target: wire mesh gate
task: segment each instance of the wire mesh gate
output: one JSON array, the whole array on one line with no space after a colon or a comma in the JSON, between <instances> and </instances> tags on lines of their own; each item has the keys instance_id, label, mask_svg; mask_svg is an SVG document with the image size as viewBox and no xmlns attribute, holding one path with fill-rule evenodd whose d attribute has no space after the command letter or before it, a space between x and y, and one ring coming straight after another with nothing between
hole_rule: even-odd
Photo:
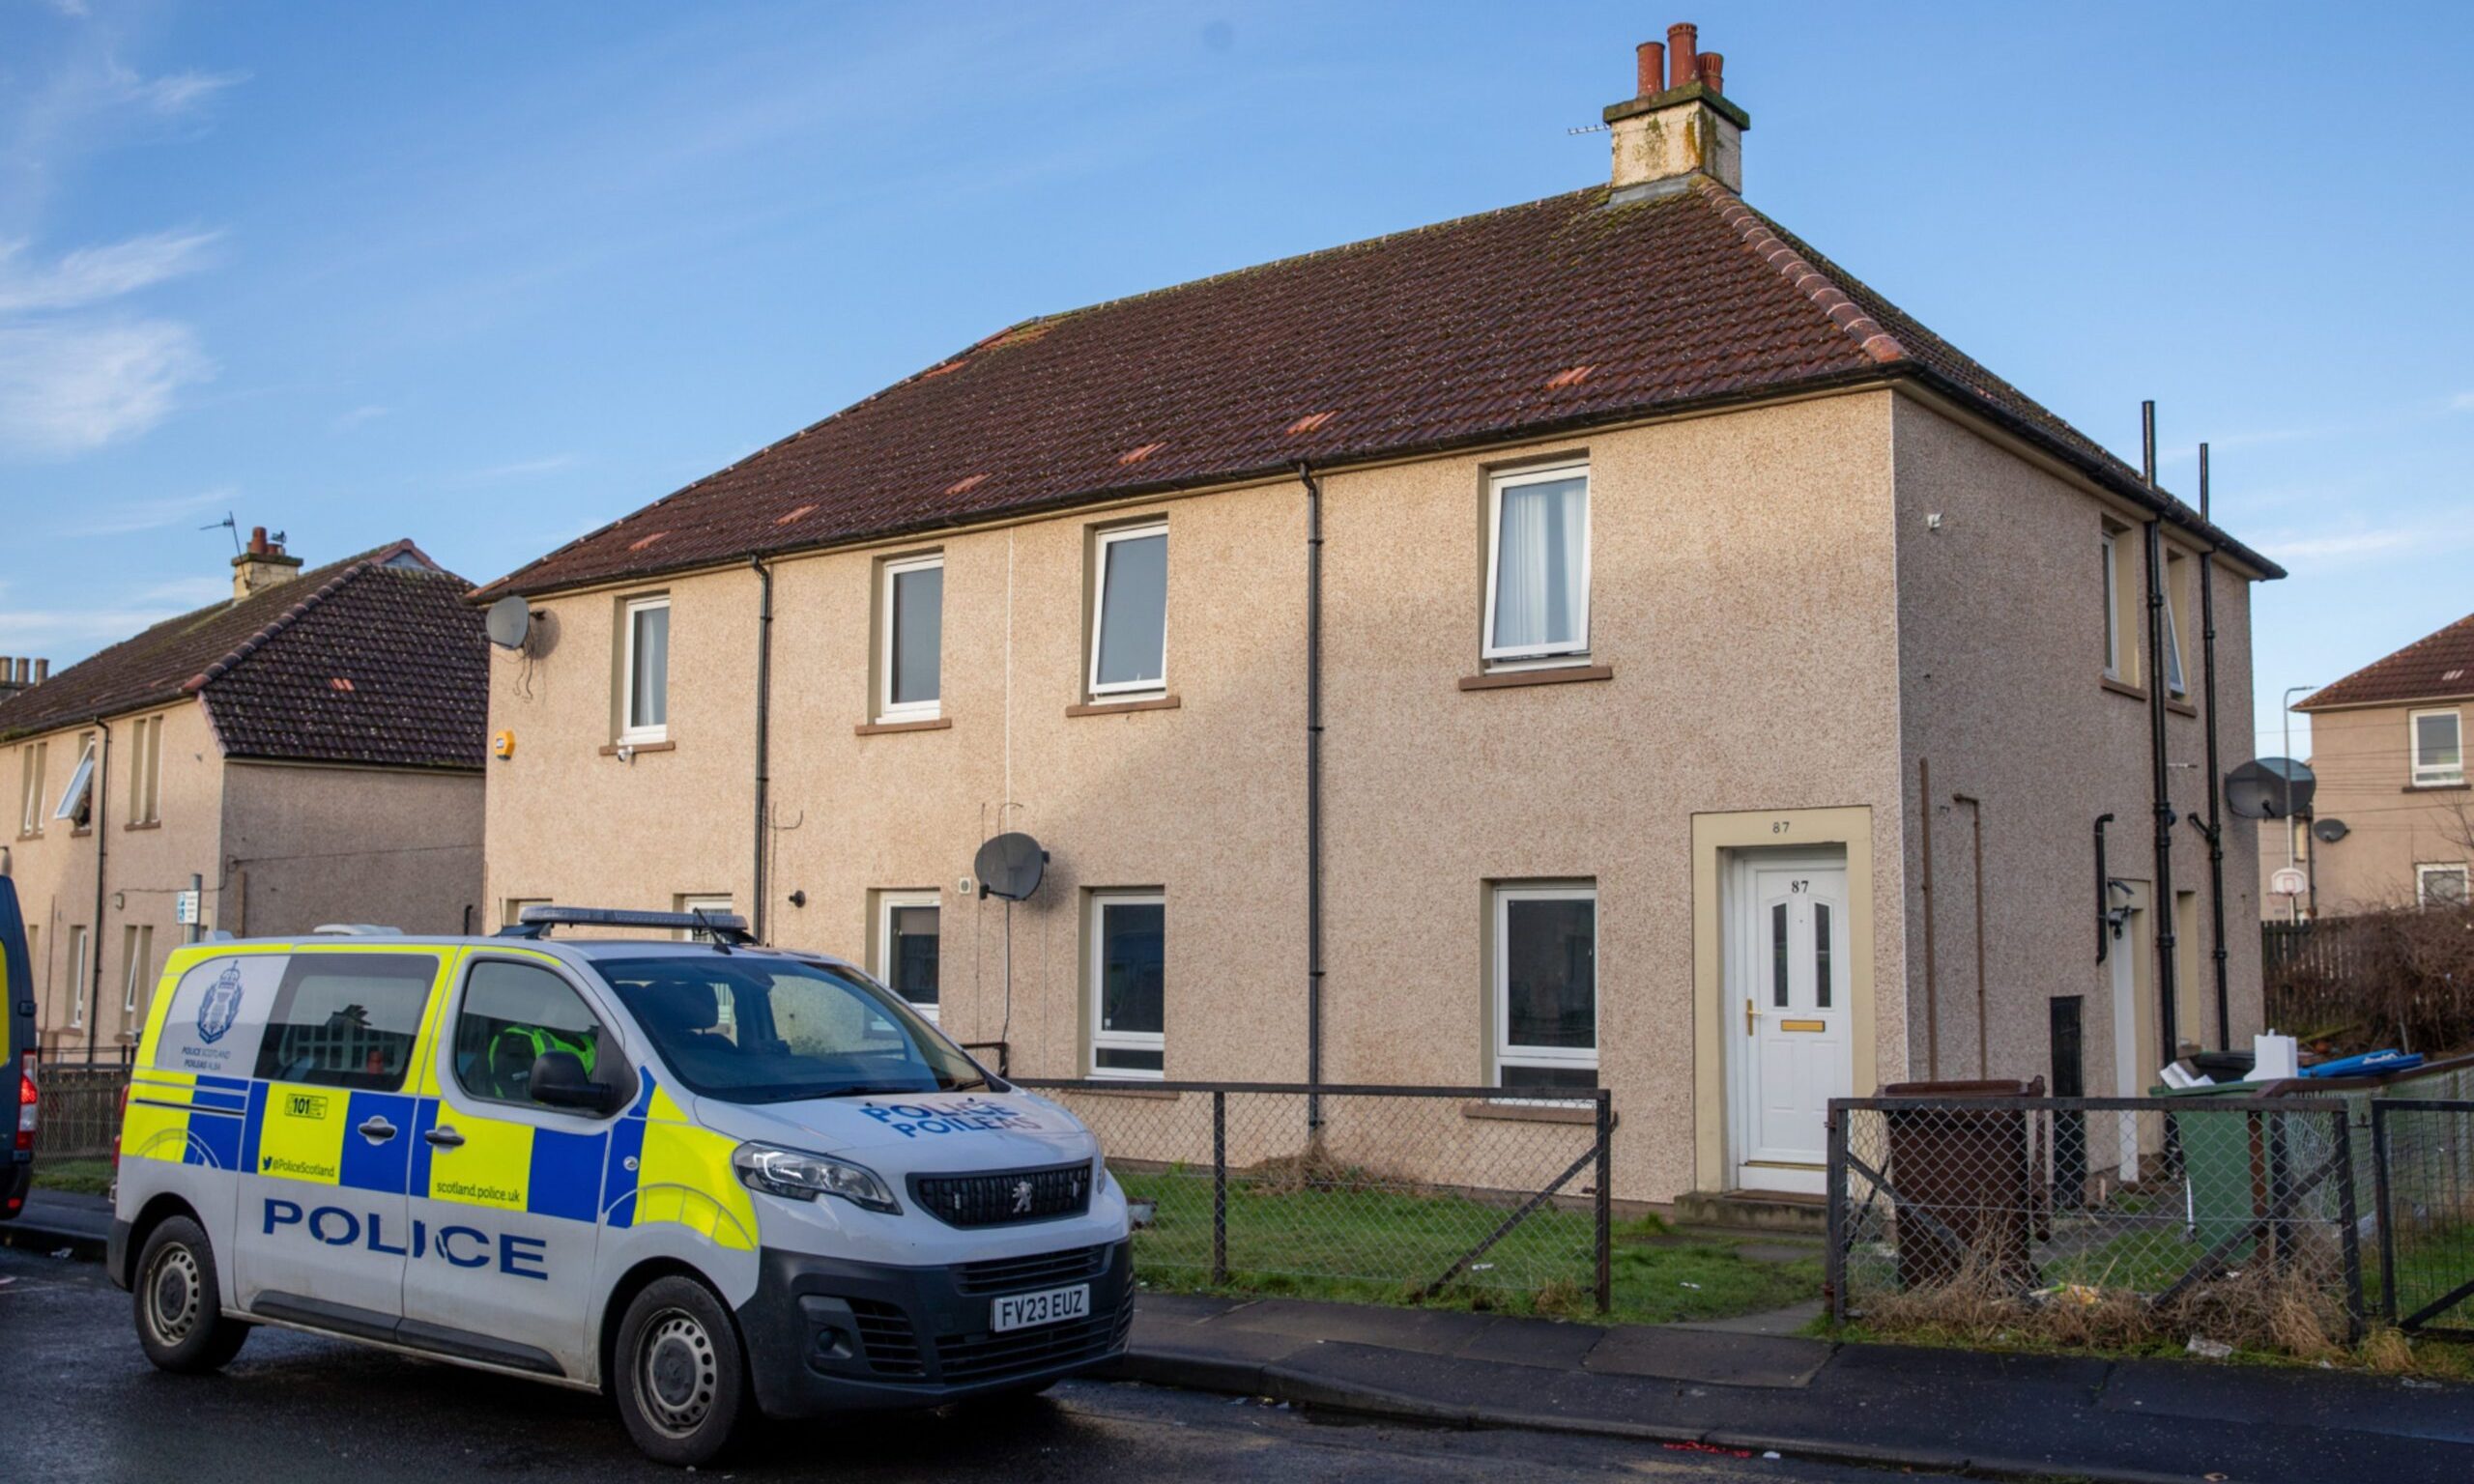
<instances>
[{"instance_id":1,"label":"wire mesh gate","mask_svg":"<svg viewBox=\"0 0 2474 1484\"><path fill-rule=\"evenodd\" d=\"M1450 1296L1551 1310L1611 1307L1611 1099L1603 1088L1515 1099L1500 1088L1424 1087L1016 1078L1015 1083L1064 1102L1099 1135L1110 1172L1149 1217L1136 1232L1135 1265L1141 1280L1170 1286L1420 1300Z\"/></svg>"},{"instance_id":2,"label":"wire mesh gate","mask_svg":"<svg viewBox=\"0 0 2474 1484\"><path fill-rule=\"evenodd\" d=\"M2376 1099L2371 1103L2372 1148L2380 1221L2381 1316L2408 1332L2474 1341L2474 1100Z\"/></svg>"}]
</instances>

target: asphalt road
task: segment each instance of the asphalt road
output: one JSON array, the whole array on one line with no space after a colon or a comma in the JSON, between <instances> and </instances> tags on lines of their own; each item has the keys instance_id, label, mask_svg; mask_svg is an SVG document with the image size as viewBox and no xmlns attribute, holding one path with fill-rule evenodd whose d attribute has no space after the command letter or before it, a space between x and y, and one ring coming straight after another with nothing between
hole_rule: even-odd
<instances>
[{"instance_id":1,"label":"asphalt road","mask_svg":"<svg viewBox=\"0 0 2474 1484\"><path fill-rule=\"evenodd\" d=\"M284 1331L260 1328L228 1372L209 1379L163 1376L145 1363L130 1331L129 1300L91 1264L0 1248L0 1477L51 1481L153 1479L191 1484L459 1479L678 1479L678 1473L642 1460L600 1399ZM1647 1444L1511 1432L1450 1432L1347 1422L1241 1400L1132 1385L1076 1382L1037 1401L993 1413L941 1413L766 1427L734 1464L705 1472L734 1479L1003 1481L1223 1480L1551 1480L1626 1476L1696 1484L1760 1479L1807 1484L1879 1484L1889 1474L1797 1461L1701 1455Z\"/></svg>"}]
</instances>

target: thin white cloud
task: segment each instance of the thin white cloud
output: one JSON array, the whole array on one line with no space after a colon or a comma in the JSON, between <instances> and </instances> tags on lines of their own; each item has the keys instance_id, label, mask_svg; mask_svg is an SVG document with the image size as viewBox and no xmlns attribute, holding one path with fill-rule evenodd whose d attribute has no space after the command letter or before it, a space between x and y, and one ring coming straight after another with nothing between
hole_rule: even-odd
<instances>
[{"instance_id":1,"label":"thin white cloud","mask_svg":"<svg viewBox=\"0 0 2474 1484\"><path fill-rule=\"evenodd\" d=\"M188 112L217 93L247 80L247 74L237 72L212 73L192 71L170 73L146 79L115 68L115 74L129 98L161 115L176 115Z\"/></svg>"},{"instance_id":2,"label":"thin white cloud","mask_svg":"<svg viewBox=\"0 0 2474 1484\"><path fill-rule=\"evenodd\" d=\"M88 306L130 294L204 266L208 248L220 237L216 231L155 233L105 245L74 249L45 268L23 264L24 243L0 243L0 313L68 310Z\"/></svg>"},{"instance_id":3,"label":"thin white cloud","mask_svg":"<svg viewBox=\"0 0 2474 1484\"><path fill-rule=\"evenodd\" d=\"M331 424L331 428L336 432L346 431L388 414L390 410L383 405L370 404L358 407L338 415Z\"/></svg>"},{"instance_id":4,"label":"thin white cloud","mask_svg":"<svg viewBox=\"0 0 2474 1484\"><path fill-rule=\"evenodd\" d=\"M134 501L96 511L81 523L64 529L63 534L73 536L101 536L133 533L196 522L229 507L236 497L230 488L215 488L189 495Z\"/></svg>"},{"instance_id":5,"label":"thin white cloud","mask_svg":"<svg viewBox=\"0 0 2474 1484\"><path fill-rule=\"evenodd\" d=\"M580 460L575 453L561 453L555 455L507 463L468 471L457 482L469 484L496 482L504 480L525 478L557 471L575 466Z\"/></svg>"},{"instance_id":6,"label":"thin white cloud","mask_svg":"<svg viewBox=\"0 0 2474 1484\"><path fill-rule=\"evenodd\" d=\"M208 378L214 369L188 326L161 320L129 320L100 323L0 326L0 450L44 457L70 456L149 429L171 413L180 389Z\"/></svg>"}]
</instances>

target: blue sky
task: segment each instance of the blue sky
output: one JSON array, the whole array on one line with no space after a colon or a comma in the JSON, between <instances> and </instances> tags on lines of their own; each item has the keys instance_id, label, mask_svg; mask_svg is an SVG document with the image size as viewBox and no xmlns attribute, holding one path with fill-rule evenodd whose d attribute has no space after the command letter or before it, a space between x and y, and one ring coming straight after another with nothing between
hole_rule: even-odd
<instances>
[{"instance_id":1,"label":"blue sky","mask_svg":"<svg viewBox=\"0 0 2474 1484\"><path fill-rule=\"evenodd\" d=\"M0 0L0 651L72 661L149 621L228 591L222 514L283 530L312 563L405 535L476 581L510 568L1021 318L1567 189L1605 175L1605 136L1567 133L1631 90L1631 43L1695 18L1756 126L1746 137L1747 196L1978 358L2135 461L2139 398L2159 399L2166 483L2191 494L2194 443L2212 441L2220 520L2294 570L2257 599L2258 726L2273 734L2283 687L2328 680L2474 610L2474 297L2460 260L2474 230L2474 133L2461 113L2474 7L2276 5L1414 4L320 6Z\"/></svg>"}]
</instances>

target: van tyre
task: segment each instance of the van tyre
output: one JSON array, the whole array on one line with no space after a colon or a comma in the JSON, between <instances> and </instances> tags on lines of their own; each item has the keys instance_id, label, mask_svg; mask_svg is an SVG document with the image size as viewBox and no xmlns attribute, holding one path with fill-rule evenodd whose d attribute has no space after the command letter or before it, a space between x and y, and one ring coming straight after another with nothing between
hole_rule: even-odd
<instances>
[{"instance_id":1,"label":"van tyre","mask_svg":"<svg viewBox=\"0 0 2474 1484\"><path fill-rule=\"evenodd\" d=\"M216 1371L233 1359L246 1339L251 1327L222 1314L219 1278L209 1240L196 1222L186 1216L174 1216L155 1226L141 1249L133 1290L135 1327L142 1349L151 1362L166 1372L192 1374Z\"/></svg>"},{"instance_id":2,"label":"van tyre","mask_svg":"<svg viewBox=\"0 0 2474 1484\"><path fill-rule=\"evenodd\" d=\"M722 1455L736 1439L751 1409L743 1350L732 1316L708 1288L690 1278L670 1275L653 1281L629 1303L617 1340L614 1389L624 1425L641 1450L657 1461L681 1466L703 1465Z\"/></svg>"}]
</instances>

